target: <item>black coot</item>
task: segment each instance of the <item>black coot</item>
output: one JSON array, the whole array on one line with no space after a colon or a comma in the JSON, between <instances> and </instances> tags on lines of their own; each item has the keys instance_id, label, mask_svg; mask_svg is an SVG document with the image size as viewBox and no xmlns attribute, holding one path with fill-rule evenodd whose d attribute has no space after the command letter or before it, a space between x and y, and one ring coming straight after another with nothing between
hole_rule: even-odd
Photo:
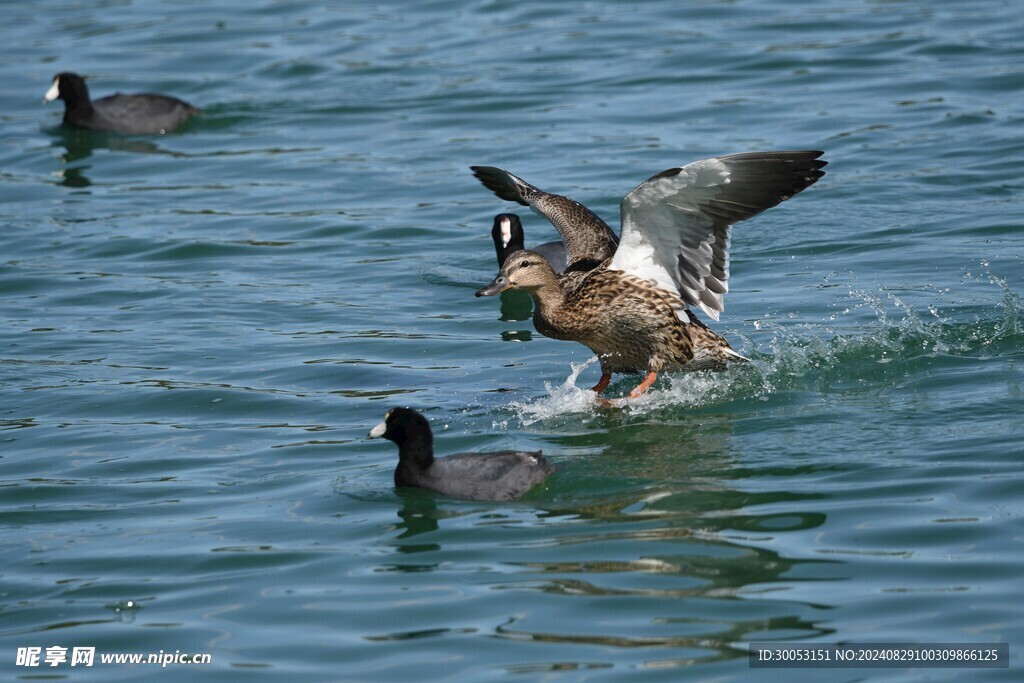
<instances>
[{"instance_id":1,"label":"black coot","mask_svg":"<svg viewBox=\"0 0 1024 683\"><path fill-rule=\"evenodd\" d=\"M516 251L525 249L524 243L525 239L524 232L519 216L515 214L507 213L495 215L492 231L492 236L496 252L499 270L503 265L507 256ZM560 274L565 270L567 263L567 253L564 244L560 241L542 243L531 249L544 257L551 265L556 274Z\"/></svg>"},{"instance_id":2,"label":"black coot","mask_svg":"<svg viewBox=\"0 0 1024 683\"><path fill-rule=\"evenodd\" d=\"M127 95L119 93L92 101L83 78L75 73L63 72L56 75L50 88L43 97L44 104L59 98L65 101L65 112L63 121L67 125L90 130L130 134L162 134L174 130L198 112L197 108L177 98L153 93L144 93Z\"/></svg>"},{"instance_id":3,"label":"black coot","mask_svg":"<svg viewBox=\"0 0 1024 683\"><path fill-rule=\"evenodd\" d=\"M426 419L415 410L395 407L388 412L384 420L369 432L369 438L384 437L399 446L399 462L394 475L395 485L424 488L455 497L474 500L505 501L518 499L532 487L545 479L555 468L538 452L503 451L487 453L461 453L439 458L433 457L432 432Z\"/></svg>"}]
</instances>

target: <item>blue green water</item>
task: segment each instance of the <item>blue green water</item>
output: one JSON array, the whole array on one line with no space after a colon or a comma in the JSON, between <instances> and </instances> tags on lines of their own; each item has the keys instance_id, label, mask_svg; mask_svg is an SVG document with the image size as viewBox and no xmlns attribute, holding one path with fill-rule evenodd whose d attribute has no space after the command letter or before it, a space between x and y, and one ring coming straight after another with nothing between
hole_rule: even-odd
<instances>
[{"instance_id":1,"label":"blue green water","mask_svg":"<svg viewBox=\"0 0 1024 683\"><path fill-rule=\"evenodd\" d=\"M1024 16L1017 2L707 2L575 3L488 2L356 3L84 0L8 3L0 36L0 545L0 669L6 679L58 675L74 681L484 681L853 681L1014 680L1024 666L1024 373L1024 200ZM586 390L599 376L586 348L537 335L522 298L474 299L473 292L495 274L490 217L516 208L493 197L468 173L469 164L499 165L548 190L576 197L616 225L619 197L652 173L711 155L788 147L826 150L828 174L810 190L734 230L731 289L718 330L754 362L723 373L670 374L628 409L598 410ZM364 436L393 404L420 408L434 424L438 451L540 449L561 469L519 504L464 502L392 487L395 448ZM1011 670L748 670L746 643L759 641L1010 642ZM87 73L94 95L148 90L176 95L201 107L205 114L175 135L128 138L62 131L59 105L39 103L57 70ZM211 665L16 666L18 647L91 646L98 652L209 652ZM528 244L555 238L542 218L524 213ZM622 376L608 390L625 394L637 378Z\"/></svg>"}]
</instances>

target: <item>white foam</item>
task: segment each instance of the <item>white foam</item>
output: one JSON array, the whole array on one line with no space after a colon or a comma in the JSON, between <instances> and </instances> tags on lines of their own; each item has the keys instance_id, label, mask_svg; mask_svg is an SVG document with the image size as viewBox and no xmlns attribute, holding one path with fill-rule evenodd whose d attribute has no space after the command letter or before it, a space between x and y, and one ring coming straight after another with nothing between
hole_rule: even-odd
<instances>
[{"instance_id":1,"label":"white foam","mask_svg":"<svg viewBox=\"0 0 1024 683\"><path fill-rule=\"evenodd\" d=\"M532 401L518 402L513 401L509 407L514 410L524 426L543 420L569 413L595 413L597 408L596 394L588 388L576 387L576 381L582 371L597 361L596 355L582 363L570 363L571 372L562 385L554 386L549 382L544 382L548 395Z\"/></svg>"},{"instance_id":2,"label":"white foam","mask_svg":"<svg viewBox=\"0 0 1024 683\"><path fill-rule=\"evenodd\" d=\"M602 415L610 411L621 411L628 415L643 415L667 407L697 407L717 402L733 393L737 383L749 387L750 383L740 379L751 373L745 366L735 366L725 371L697 371L661 374L654 388L637 398L631 400L625 391L622 396L615 395L615 386L621 387L621 381L616 381L611 391L606 391L601 398L614 400L613 408L602 404L597 396L589 387L576 385L582 371L597 362L596 355L583 363L570 363L571 371L562 384L556 385L545 381L546 396L521 402L514 401L509 405L524 426L568 414ZM635 379L639 382L641 378L638 374Z\"/></svg>"},{"instance_id":3,"label":"white foam","mask_svg":"<svg viewBox=\"0 0 1024 683\"><path fill-rule=\"evenodd\" d=\"M899 294L882 287L870 291L849 286L845 298L834 303L836 312L817 322L790 323L788 319L780 322L769 315L751 322L756 338L731 335L752 362L731 364L723 371L700 370L660 374L653 388L639 398L620 400L642 377L615 375L612 385L600 398L616 400L614 408L604 407L588 386L576 386L581 372L597 362L596 356L583 363L575 364L562 384L544 383L548 395L509 404L509 408L524 426L570 414L582 421L616 414L627 417L647 415L666 408L699 409L736 401L761 401L778 392L797 391L826 394L877 383L893 383L893 374L911 370L881 370L906 361L943 354L983 354L1002 340L1020 335L1021 300L1001 278L967 273L963 284L974 285L983 301L936 303L935 299L947 298L949 291L928 285L911 290L905 288Z\"/></svg>"}]
</instances>

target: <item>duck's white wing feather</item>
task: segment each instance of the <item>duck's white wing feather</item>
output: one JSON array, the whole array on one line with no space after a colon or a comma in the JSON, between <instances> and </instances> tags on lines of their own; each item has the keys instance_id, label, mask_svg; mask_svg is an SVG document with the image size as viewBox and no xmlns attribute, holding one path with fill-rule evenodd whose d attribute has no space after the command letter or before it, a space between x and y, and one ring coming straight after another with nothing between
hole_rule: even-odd
<instances>
[{"instance_id":1,"label":"duck's white wing feather","mask_svg":"<svg viewBox=\"0 0 1024 683\"><path fill-rule=\"evenodd\" d=\"M702 160L657 174L635 188L624 197L620 205L622 225L621 241L609 267L652 280L665 289L676 292L687 305L699 307L716 320L724 309L724 296L728 290L730 231L732 225L775 205L813 184L824 172L820 170L827 162L818 159L821 151L786 151L738 154Z\"/></svg>"}]
</instances>

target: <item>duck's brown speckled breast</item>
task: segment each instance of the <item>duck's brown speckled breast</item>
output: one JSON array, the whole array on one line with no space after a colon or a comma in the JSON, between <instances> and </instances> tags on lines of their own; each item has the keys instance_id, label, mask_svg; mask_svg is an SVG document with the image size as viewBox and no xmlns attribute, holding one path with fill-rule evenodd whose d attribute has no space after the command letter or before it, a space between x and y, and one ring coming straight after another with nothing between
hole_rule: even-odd
<instances>
[{"instance_id":1,"label":"duck's brown speckled breast","mask_svg":"<svg viewBox=\"0 0 1024 683\"><path fill-rule=\"evenodd\" d=\"M561 306L548 310L538 304L534 316L535 328L543 335L558 339L577 341L584 344L598 355L603 367L613 372L642 372L684 366L693 356L693 345L684 323L677 317L667 293L648 282L622 272L598 268L585 273L569 273L561 277L563 297Z\"/></svg>"}]
</instances>

